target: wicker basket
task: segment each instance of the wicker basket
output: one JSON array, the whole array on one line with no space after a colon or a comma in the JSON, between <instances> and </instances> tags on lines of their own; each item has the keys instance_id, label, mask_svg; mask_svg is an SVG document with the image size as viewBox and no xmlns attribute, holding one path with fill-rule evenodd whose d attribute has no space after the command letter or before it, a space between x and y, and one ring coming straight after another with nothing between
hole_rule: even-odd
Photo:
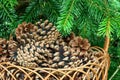
<instances>
[{"instance_id":1,"label":"wicker basket","mask_svg":"<svg viewBox=\"0 0 120 80\"><path fill-rule=\"evenodd\" d=\"M109 38L106 36L105 42L104 49L103 49L99 47L90 47L88 51L91 51L95 53L93 54L98 56L97 57L93 57L92 60L94 61L89 60L81 65L80 65L77 67L70 68L72 67L66 68L56 68L58 69L52 68L36 67L32 68L34 67L26 67L20 66L16 64L12 63L8 60L6 61L8 62L2 61L0 63L0 80L107 80L109 66L110 64L110 60L108 52L109 42ZM2 50L1 45L0 47L0 53L2 53L3 55L5 54L1 52ZM28 28L31 27L30 23L28 27ZM3 42L7 44L7 41L5 41ZM23 28L24 26L25 25L26 25L24 22ZM78 60L80 59L81 61L81 58L78 58ZM3 49L7 49L6 47ZM90 58L92 57L90 54ZM52 23L48 24L51 25L51 24ZM0 59L2 60L1 57ZM85 55L84 53L83 55ZM77 62L76 64L78 64ZM45 22L46 24L46 21ZM19 36L19 33L18 34ZM2 39L1 40L2 42ZM3 58L4 60L4 57Z\"/></svg>"},{"instance_id":2,"label":"wicker basket","mask_svg":"<svg viewBox=\"0 0 120 80\"><path fill-rule=\"evenodd\" d=\"M105 52L102 48L96 47L91 47L92 50L95 50L102 53L102 56L94 60L96 61L92 62L89 62L82 66L74 68L63 69L59 69L45 68L28 68L20 66L15 65L8 62L1 62L0 65L0 80L107 80L108 71L109 67L109 57L108 53ZM101 63L96 63L99 61Z\"/></svg>"}]
</instances>

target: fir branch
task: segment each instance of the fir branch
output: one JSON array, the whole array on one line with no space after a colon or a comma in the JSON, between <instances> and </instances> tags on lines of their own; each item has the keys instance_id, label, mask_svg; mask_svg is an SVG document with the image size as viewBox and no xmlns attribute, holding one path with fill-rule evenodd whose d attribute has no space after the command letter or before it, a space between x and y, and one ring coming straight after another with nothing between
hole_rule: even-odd
<instances>
[{"instance_id":1,"label":"fir branch","mask_svg":"<svg viewBox=\"0 0 120 80\"><path fill-rule=\"evenodd\" d=\"M3 14L2 18L5 18L3 17L7 16L7 19L8 17L11 21L12 23L13 21L13 19L9 12L4 6L4 5L0 3L0 5L4 11L2 11L6 13L6 15L4 16Z\"/></svg>"},{"instance_id":2,"label":"fir branch","mask_svg":"<svg viewBox=\"0 0 120 80\"><path fill-rule=\"evenodd\" d=\"M1 21L0 22L0 34L1 32L0 36L3 37L8 38L8 37L11 33L12 31L16 26L15 27L16 23L15 24L17 17L16 13L15 15L15 11L14 7L17 3L17 1L15 0L1 0L0 3L0 15L1 13L0 17Z\"/></svg>"},{"instance_id":3,"label":"fir branch","mask_svg":"<svg viewBox=\"0 0 120 80\"><path fill-rule=\"evenodd\" d=\"M10 22L14 22L14 19L16 19L17 15L15 15L15 11L13 7L14 4L15 7L16 2L15 4L10 3L10 1L1 1L0 4L0 11L1 15L0 19L5 20L9 20ZM11 4L12 6L10 6Z\"/></svg>"},{"instance_id":4,"label":"fir branch","mask_svg":"<svg viewBox=\"0 0 120 80\"><path fill-rule=\"evenodd\" d=\"M104 36L105 36L105 35L109 37L109 36L113 37L112 36L111 32L112 33L114 34L115 32L115 30L116 32L118 28L116 27L120 27L120 22L119 24L120 18L120 11L119 13L118 11L116 15L116 11L118 9L110 8L114 6L111 6L110 2L111 3L112 2L104 0L103 2L104 4L104 11L103 9L105 19L103 19L103 20L100 24L100 28L99 29L100 33L98 33ZM107 32L106 34L104 33ZM117 35L119 34L118 32ZM101 27L101 31L100 29ZM103 28L103 26L104 26L104 27ZM106 28L105 29L105 27L106 27Z\"/></svg>"},{"instance_id":5,"label":"fir branch","mask_svg":"<svg viewBox=\"0 0 120 80\"><path fill-rule=\"evenodd\" d=\"M110 18L106 18L100 23L99 27L100 26L98 30L98 35L101 36L105 37L106 36L110 37L112 32L113 32L113 28L111 26Z\"/></svg>"},{"instance_id":6,"label":"fir branch","mask_svg":"<svg viewBox=\"0 0 120 80\"><path fill-rule=\"evenodd\" d=\"M60 17L58 17L57 23L57 27L59 31L60 32L61 32L63 36L66 36L70 34L72 26L73 26L74 16L75 2L78 0L64 0L62 3L62 4L60 12Z\"/></svg>"},{"instance_id":7,"label":"fir branch","mask_svg":"<svg viewBox=\"0 0 120 80\"><path fill-rule=\"evenodd\" d=\"M59 15L59 13L61 2L60 0L59 1L53 0L49 0L45 2L44 13L51 22L56 23L57 19L57 18Z\"/></svg>"},{"instance_id":8,"label":"fir branch","mask_svg":"<svg viewBox=\"0 0 120 80\"><path fill-rule=\"evenodd\" d=\"M89 0L85 2L87 3L86 6L88 6L88 11L90 18L94 20L94 22L98 22L97 23L101 22L102 17L103 19L105 8L104 10L105 7L104 2L100 0L95 1L97 0Z\"/></svg>"},{"instance_id":9,"label":"fir branch","mask_svg":"<svg viewBox=\"0 0 120 80\"><path fill-rule=\"evenodd\" d=\"M42 15L41 11L42 13L42 7L45 5L41 3L43 3L42 0L34 0L36 1L32 1L30 2L28 7L27 7L25 12L21 18L22 22L24 21L28 22L32 22L34 18L35 20L37 16L38 17L41 13Z\"/></svg>"},{"instance_id":10,"label":"fir branch","mask_svg":"<svg viewBox=\"0 0 120 80\"><path fill-rule=\"evenodd\" d=\"M13 8L18 4L17 0L6 0L4 1L8 1L11 7Z\"/></svg>"},{"instance_id":11,"label":"fir branch","mask_svg":"<svg viewBox=\"0 0 120 80\"><path fill-rule=\"evenodd\" d=\"M83 0L79 0L76 5L78 5L76 7L76 11L78 11L75 18L73 30L77 35L80 35L84 37L90 38L92 38L88 36L92 36L94 34L95 37L97 35L95 34L97 30L96 24L97 25L98 25L98 21L95 20L94 16L92 16L92 15L89 11L89 7L91 7L87 4L91 4L89 2L89 0L87 1ZM75 31L76 28L78 31ZM89 40L91 40L94 38L92 37L93 38Z\"/></svg>"}]
</instances>

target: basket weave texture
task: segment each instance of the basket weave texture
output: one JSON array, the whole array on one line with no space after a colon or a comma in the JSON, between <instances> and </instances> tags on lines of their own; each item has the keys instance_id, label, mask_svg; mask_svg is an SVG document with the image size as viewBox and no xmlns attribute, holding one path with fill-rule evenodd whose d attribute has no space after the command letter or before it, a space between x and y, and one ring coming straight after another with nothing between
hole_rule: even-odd
<instances>
[{"instance_id":1,"label":"basket weave texture","mask_svg":"<svg viewBox=\"0 0 120 80\"><path fill-rule=\"evenodd\" d=\"M15 65L8 62L1 62L0 65L0 80L107 80L107 76L109 67L109 55L102 49L98 47L91 47L91 49L101 52L103 55L101 57L97 58L96 59L94 62L89 62L82 66L74 68L62 69L45 68L28 68L20 66Z\"/></svg>"}]
</instances>

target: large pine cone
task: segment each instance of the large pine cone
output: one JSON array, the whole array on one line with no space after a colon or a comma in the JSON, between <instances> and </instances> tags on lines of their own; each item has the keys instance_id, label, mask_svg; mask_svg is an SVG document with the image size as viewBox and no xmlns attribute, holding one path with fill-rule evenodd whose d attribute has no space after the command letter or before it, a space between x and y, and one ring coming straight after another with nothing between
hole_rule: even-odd
<instances>
[{"instance_id":1,"label":"large pine cone","mask_svg":"<svg viewBox=\"0 0 120 80\"><path fill-rule=\"evenodd\" d=\"M13 50L14 54L11 58L11 60L14 59L14 61L18 62L20 65L29 67L34 66L45 66L48 61L52 56L51 50L47 49L47 45L53 44L53 42L58 38L56 37L60 36L58 31L56 29L54 25L53 27L53 24L48 22L48 20L47 20L42 23L42 21L36 23L36 25L34 25L30 23L26 24L28 23L23 23L17 26L19 27L17 28L15 34L16 32L16 40L17 44L16 48L12 49L11 53ZM12 46L14 44L8 44ZM9 51L11 50L10 48Z\"/></svg>"}]
</instances>

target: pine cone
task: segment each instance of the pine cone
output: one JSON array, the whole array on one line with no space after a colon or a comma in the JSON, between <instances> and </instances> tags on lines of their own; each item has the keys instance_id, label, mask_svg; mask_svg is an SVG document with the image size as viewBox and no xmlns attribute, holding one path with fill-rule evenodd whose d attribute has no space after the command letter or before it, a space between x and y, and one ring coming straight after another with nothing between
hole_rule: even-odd
<instances>
[{"instance_id":1,"label":"pine cone","mask_svg":"<svg viewBox=\"0 0 120 80\"><path fill-rule=\"evenodd\" d=\"M69 44L72 48L77 49L75 50L80 52L82 50L87 51L89 49L90 45L90 44L87 39L83 39L82 37L75 37L75 36L72 32L72 38L69 43Z\"/></svg>"},{"instance_id":2,"label":"pine cone","mask_svg":"<svg viewBox=\"0 0 120 80\"><path fill-rule=\"evenodd\" d=\"M54 42L57 38L58 36L59 38L59 33L56 29L54 25L53 27L53 24L48 22L48 20L45 20L42 24L42 21L39 22L35 25L34 25L30 23L26 24L28 23L23 23L17 26L19 27L16 30L16 40L17 38L16 42L18 43L16 47L15 43L14 45L14 46L11 44L9 44L9 52L13 51L14 52L14 56L16 55L17 57L11 57L14 58L14 61L18 62L20 65L30 67L32 67L28 65L31 64L36 64L36 66L43 66L47 67L49 66L47 62L52 59L52 55L53 56L51 52L53 51L50 49L48 49L50 45L54 43ZM55 46L54 48L59 48L59 46ZM13 41L8 43L14 43ZM11 45L12 47L10 47ZM17 47L17 49L15 48ZM12 50L10 49L12 48ZM46 46L47 45L49 46Z\"/></svg>"},{"instance_id":3,"label":"pine cone","mask_svg":"<svg viewBox=\"0 0 120 80\"><path fill-rule=\"evenodd\" d=\"M10 55L9 54L7 50L7 40L0 38L0 62L4 61L8 61L8 58L6 58Z\"/></svg>"},{"instance_id":4,"label":"pine cone","mask_svg":"<svg viewBox=\"0 0 120 80\"><path fill-rule=\"evenodd\" d=\"M3 39L0 38L0 55L7 54L7 40Z\"/></svg>"},{"instance_id":5,"label":"pine cone","mask_svg":"<svg viewBox=\"0 0 120 80\"><path fill-rule=\"evenodd\" d=\"M7 49L9 53L10 58L14 57L14 53L16 52L18 47L18 43L12 39L8 41L8 44Z\"/></svg>"}]
</instances>

